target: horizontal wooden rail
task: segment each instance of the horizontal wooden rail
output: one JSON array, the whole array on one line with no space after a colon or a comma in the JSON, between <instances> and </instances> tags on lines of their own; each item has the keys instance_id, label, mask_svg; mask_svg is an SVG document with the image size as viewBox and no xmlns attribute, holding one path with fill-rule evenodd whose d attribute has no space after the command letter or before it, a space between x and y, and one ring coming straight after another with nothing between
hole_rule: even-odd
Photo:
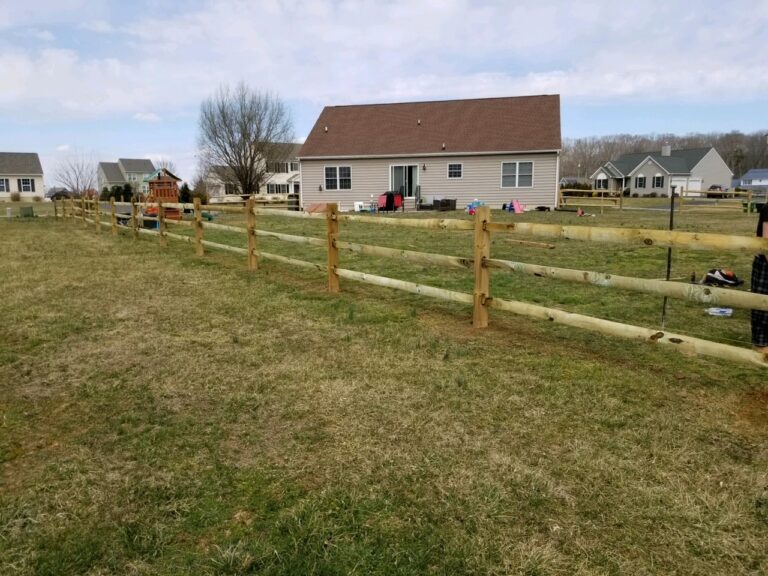
<instances>
[{"instance_id":1,"label":"horizontal wooden rail","mask_svg":"<svg viewBox=\"0 0 768 576\"><path fill-rule=\"evenodd\" d=\"M115 213L115 217L121 219L131 219L131 214L117 213Z\"/></svg>"},{"instance_id":2,"label":"horizontal wooden rail","mask_svg":"<svg viewBox=\"0 0 768 576\"><path fill-rule=\"evenodd\" d=\"M768 295L736 290L689 283L621 276L605 273L561 268L496 259L490 259L485 262L488 267L571 282L594 285L599 287L620 289L687 300L703 304L752 309L768 310Z\"/></svg>"},{"instance_id":3,"label":"horizontal wooden rail","mask_svg":"<svg viewBox=\"0 0 768 576\"><path fill-rule=\"evenodd\" d=\"M529 317L550 321L577 328L585 329L623 338L640 339L650 342L675 346L676 350L686 353L695 353L735 361L745 362L762 366L768 366L768 358L764 354L748 349L672 333L635 326L532 304L493 298L490 302L491 307Z\"/></svg>"},{"instance_id":4,"label":"horizontal wooden rail","mask_svg":"<svg viewBox=\"0 0 768 576\"><path fill-rule=\"evenodd\" d=\"M210 222L204 222L203 225L204 229L212 229L245 234L248 232L247 228L237 226L227 225Z\"/></svg>"},{"instance_id":5,"label":"horizontal wooden rail","mask_svg":"<svg viewBox=\"0 0 768 576\"><path fill-rule=\"evenodd\" d=\"M470 294L444 289L375 275L341 268L335 269L339 277L379 286L396 289L412 293L443 300L457 302L472 305L475 298Z\"/></svg>"},{"instance_id":6,"label":"horizontal wooden rail","mask_svg":"<svg viewBox=\"0 0 768 576\"><path fill-rule=\"evenodd\" d=\"M326 263L318 264L302 260L295 259L262 251L258 252L259 257L268 260L279 262L293 266L318 270L322 272L326 272Z\"/></svg>"},{"instance_id":7,"label":"horizontal wooden rail","mask_svg":"<svg viewBox=\"0 0 768 576\"><path fill-rule=\"evenodd\" d=\"M244 212L244 203L236 206L232 206L221 204L206 204L201 207L204 211L209 212L215 212L230 213L242 215Z\"/></svg>"},{"instance_id":8,"label":"horizontal wooden rail","mask_svg":"<svg viewBox=\"0 0 768 576\"><path fill-rule=\"evenodd\" d=\"M389 248L378 246L355 243L337 240L336 243L337 248L355 253L366 255L390 258L398 258L420 263L468 269L472 269L474 259L446 255L405 250Z\"/></svg>"},{"instance_id":9,"label":"horizontal wooden rail","mask_svg":"<svg viewBox=\"0 0 768 576\"><path fill-rule=\"evenodd\" d=\"M763 238L720 234L644 229L616 228L512 222L504 223L487 223L486 229L494 232L527 234L536 237L569 239L608 243L687 248L695 250L729 250L753 252L761 252L768 251L768 238Z\"/></svg>"},{"instance_id":10,"label":"horizontal wooden rail","mask_svg":"<svg viewBox=\"0 0 768 576\"><path fill-rule=\"evenodd\" d=\"M175 226L193 227L194 225L193 221L178 220L171 218L166 217L164 221L168 224L177 225Z\"/></svg>"},{"instance_id":11,"label":"horizontal wooden rail","mask_svg":"<svg viewBox=\"0 0 768 576\"><path fill-rule=\"evenodd\" d=\"M194 237L177 234L168 232L166 232L163 234L169 238L175 239L181 241L190 243L194 241Z\"/></svg>"},{"instance_id":12,"label":"horizontal wooden rail","mask_svg":"<svg viewBox=\"0 0 768 576\"><path fill-rule=\"evenodd\" d=\"M159 231L152 229L142 228L138 228L137 230L140 234L155 235L159 235Z\"/></svg>"},{"instance_id":13,"label":"horizontal wooden rail","mask_svg":"<svg viewBox=\"0 0 768 576\"><path fill-rule=\"evenodd\" d=\"M261 207L256 207L253 211L256 215L294 218L305 219L320 219L325 220L325 213L315 213L296 211L288 211L272 210Z\"/></svg>"},{"instance_id":14,"label":"horizontal wooden rail","mask_svg":"<svg viewBox=\"0 0 768 576\"><path fill-rule=\"evenodd\" d=\"M205 246L218 249L235 253L239 254L243 254L247 255L248 253L247 249L219 243L206 240L201 240L201 243Z\"/></svg>"},{"instance_id":15,"label":"horizontal wooden rail","mask_svg":"<svg viewBox=\"0 0 768 576\"><path fill-rule=\"evenodd\" d=\"M255 232L257 236L273 238L288 242L311 245L325 248L327 245L327 240L306 236L293 235L257 229Z\"/></svg>"},{"instance_id":16,"label":"horizontal wooden rail","mask_svg":"<svg viewBox=\"0 0 768 576\"><path fill-rule=\"evenodd\" d=\"M452 230L474 230L474 224L472 220L445 219L425 218L421 219L377 216L366 216L350 214L341 214L337 217L339 221L377 224L413 228Z\"/></svg>"},{"instance_id":17,"label":"horizontal wooden rail","mask_svg":"<svg viewBox=\"0 0 768 576\"><path fill-rule=\"evenodd\" d=\"M672 333L666 332L620 323L531 304L494 298L489 300L490 307L533 318L550 321L573 327L594 331L610 335L673 346L676 350L686 353L695 353L734 361L745 362L765 367L768 363L766 355L748 349ZM345 269L338 268L336 272L340 277L375 285L390 288L439 299L467 304L473 304L473 296L469 294L417 284Z\"/></svg>"}]
</instances>

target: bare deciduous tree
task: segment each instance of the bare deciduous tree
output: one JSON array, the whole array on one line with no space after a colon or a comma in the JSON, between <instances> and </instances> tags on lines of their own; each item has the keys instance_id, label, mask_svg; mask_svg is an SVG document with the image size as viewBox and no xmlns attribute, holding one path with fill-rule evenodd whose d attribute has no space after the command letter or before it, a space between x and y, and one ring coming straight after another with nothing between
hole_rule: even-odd
<instances>
[{"instance_id":1,"label":"bare deciduous tree","mask_svg":"<svg viewBox=\"0 0 768 576\"><path fill-rule=\"evenodd\" d=\"M254 91L241 82L235 88L221 87L216 94L202 103L199 124L199 140L200 156L203 164L210 167L225 166L231 170L243 194L259 193L269 173L268 166L273 163L287 161L290 148L284 144L293 140L293 132L290 114L284 103L276 95Z\"/></svg>"},{"instance_id":2,"label":"bare deciduous tree","mask_svg":"<svg viewBox=\"0 0 768 576\"><path fill-rule=\"evenodd\" d=\"M159 157L154 164L156 169L165 169L174 174L176 174L177 170L175 163L170 158L166 157Z\"/></svg>"},{"instance_id":3,"label":"bare deciduous tree","mask_svg":"<svg viewBox=\"0 0 768 576\"><path fill-rule=\"evenodd\" d=\"M663 143L668 142L675 148L696 148L713 146L725 161L736 177L740 176L751 168L760 168L768 166L768 145L766 141L766 130L746 134L735 131L727 133L696 133L684 135L664 134L637 135L621 134L598 137L590 137L571 139L564 139L561 163L561 175L566 176L575 176L581 179L587 179L602 163L627 153L660 151Z\"/></svg>"},{"instance_id":4,"label":"bare deciduous tree","mask_svg":"<svg viewBox=\"0 0 768 576\"><path fill-rule=\"evenodd\" d=\"M54 180L73 193L75 196L80 197L85 193L93 190L96 185L96 176L97 164L91 155L80 152L73 152L60 161L55 171Z\"/></svg>"}]
</instances>

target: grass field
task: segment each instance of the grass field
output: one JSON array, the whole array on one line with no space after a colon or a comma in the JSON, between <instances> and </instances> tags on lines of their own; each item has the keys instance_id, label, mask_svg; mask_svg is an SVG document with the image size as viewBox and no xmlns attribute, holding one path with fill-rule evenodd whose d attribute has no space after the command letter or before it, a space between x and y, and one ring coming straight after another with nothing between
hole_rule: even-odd
<instances>
[{"instance_id":1,"label":"grass field","mask_svg":"<svg viewBox=\"0 0 768 576\"><path fill-rule=\"evenodd\" d=\"M187 243L160 249L155 239L101 236L77 223L41 220L0 222L0 531L0 574L762 574L768 571L768 387L763 369L678 354L670 350L494 312L489 330L473 331L470 308L345 282L339 295L326 294L324 276L265 262L256 274L244 271L244 258L213 252L198 260ZM649 326L658 326L661 299L494 272L493 294ZM494 235L493 257L662 278L667 250L559 242L553 251L520 246ZM342 225L342 237L367 243L470 256L471 234ZM705 316L700 305L671 301L669 329L749 346L747 311L726 319ZM341 254L343 266L468 292L472 287L471 273ZM569 213L525 214L526 220L664 228L665 213L616 211L580 220ZM726 265L748 278L750 255L675 251L674 277ZM680 229L752 234L755 218L735 213L680 215ZM322 236L323 223L260 218L259 227ZM323 250L259 240L265 250L322 262ZM208 239L244 244L244 236L205 231ZM494 221L513 217L494 212ZM218 222L242 222L229 215Z\"/></svg>"}]
</instances>

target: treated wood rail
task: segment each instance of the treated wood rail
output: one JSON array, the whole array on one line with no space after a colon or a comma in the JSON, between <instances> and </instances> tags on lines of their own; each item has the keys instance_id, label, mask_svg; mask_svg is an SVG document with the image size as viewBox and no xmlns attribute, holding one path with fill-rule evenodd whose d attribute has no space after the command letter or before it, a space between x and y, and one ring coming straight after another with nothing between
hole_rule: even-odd
<instances>
[{"instance_id":1,"label":"treated wood rail","mask_svg":"<svg viewBox=\"0 0 768 576\"><path fill-rule=\"evenodd\" d=\"M576 270L490 258L489 247L492 233L520 234L538 237L647 246L671 246L699 250L768 250L768 239L737 236L638 229L608 228L522 223L493 223L488 208L478 210L473 220L396 218L342 214L331 204L323 214L264 210L251 203L236 211L245 218L245 227L202 221L200 204L160 204L158 218L142 217L136 209L151 206L147 204L110 203L111 218L109 222L101 220L98 206L82 200L79 205L66 202L56 214L62 218L81 219L87 224L133 231L134 235L152 235L194 244L197 255L202 256L205 247L245 256L247 269L256 270L260 259L327 273L329 292L340 291L340 280L350 280L473 306L473 325L479 328L488 326L488 310L492 308L611 335L643 340L673 347L684 352L707 355L767 367L768 358L750 349L564 311L532 304L493 297L491 287L491 270L525 274L600 287L671 297L706 304L768 310L768 296L741 291L677 282L629 277L593 271ZM363 244L339 239L340 224L345 222L473 232L474 254L468 258ZM475 286L472 294L395 279L340 267L340 251L368 256L401 259L411 262L474 271ZM320 238L256 229L259 216L320 219L326 220L326 238ZM323 248L327 251L327 263L320 264L266 252L257 248L256 237L262 237ZM204 239L205 228L244 235L247 240L247 248ZM166 207L189 208L194 210L194 221L167 220L164 216ZM168 224L192 229L189 236L167 231ZM138 226L139 220L159 222L157 230ZM131 215L122 215L115 212L115 206L131 206ZM130 219L131 226L116 226L117 218Z\"/></svg>"}]
</instances>

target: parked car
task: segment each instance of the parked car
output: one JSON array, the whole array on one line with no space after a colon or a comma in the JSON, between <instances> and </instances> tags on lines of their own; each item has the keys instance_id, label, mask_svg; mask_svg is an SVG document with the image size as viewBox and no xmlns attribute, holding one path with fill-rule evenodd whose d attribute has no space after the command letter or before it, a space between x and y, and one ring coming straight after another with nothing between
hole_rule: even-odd
<instances>
[{"instance_id":1,"label":"parked car","mask_svg":"<svg viewBox=\"0 0 768 576\"><path fill-rule=\"evenodd\" d=\"M728 190L729 189L721 185L714 184L709 186L707 196L717 198L725 198L733 196L727 193Z\"/></svg>"}]
</instances>

